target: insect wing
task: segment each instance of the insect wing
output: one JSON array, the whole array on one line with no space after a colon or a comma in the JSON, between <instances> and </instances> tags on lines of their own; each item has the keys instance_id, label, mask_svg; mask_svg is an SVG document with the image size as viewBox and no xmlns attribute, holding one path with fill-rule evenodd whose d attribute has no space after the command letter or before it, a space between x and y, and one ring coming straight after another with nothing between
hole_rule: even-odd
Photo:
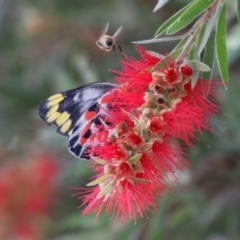
<instances>
[{"instance_id":1,"label":"insect wing","mask_svg":"<svg viewBox=\"0 0 240 240\"><path fill-rule=\"evenodd\" d=\"M112 37L115 39L121 32L123 28L122 27L121 25L117 30Z\"/></svg>"},{"instance_id":2,"label":"insect wing","mask_svg":"<svg viewBox=\"0 0 240 240\"><path fill-rule=\"evenodd\" d=\"M115 87L115 85L110 83L92 83L75 89L53 95L38 105L38 112L43 121L45 121L48 125L55 124L57 127L57 132L65 136L69 136L68 145L69 149L76 157L88 159L90 158L85 155L85 143L87 139L91 136L90 128L99 111L99 101L104 95Z\"/></svg>"},{"instance_id":3,"label":"insect wing","mask_svg":"<svg viewBox=\"0 0 240 240\"><path fill-rule=\"evenodd\" d=\"M109 28L109 23L107 23L102 34L100 35L105 35L107 32Z\"/></svg>"}]
</instances>

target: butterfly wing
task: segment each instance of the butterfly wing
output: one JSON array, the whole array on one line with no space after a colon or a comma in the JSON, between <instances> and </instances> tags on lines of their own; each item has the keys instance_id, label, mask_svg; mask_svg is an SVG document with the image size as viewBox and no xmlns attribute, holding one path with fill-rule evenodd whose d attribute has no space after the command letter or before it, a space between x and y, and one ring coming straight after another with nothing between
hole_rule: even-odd
<instances>
[{"instance_id":1,"label":"butterfly wing","mask_svg":"<svg viewBox=\"0 0 240 240\"><path fill-rule=\"evenodd\" d=\"M57 126L57 132L64 136L68 136L68 142L67 142L69 150L77 157L81 158L90 159L86 152L86 148L85 144L87 139L91 136L91 125L97 121L97 117L99 112L102 98L111 90L117 85L109 83L100 83L91 83L75 89L53 95L39 104L38 108L38 112L43 121L49 125L54 124Z\"/></svg>"}]
</instances>

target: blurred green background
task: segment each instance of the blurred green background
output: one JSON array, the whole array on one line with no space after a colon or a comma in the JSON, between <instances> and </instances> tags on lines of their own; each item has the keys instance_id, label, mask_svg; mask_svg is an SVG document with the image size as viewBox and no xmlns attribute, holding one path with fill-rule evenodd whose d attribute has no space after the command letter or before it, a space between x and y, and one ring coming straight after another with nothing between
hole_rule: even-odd
<instances>
[{"instance_id":1,"label":"blurred green background","mask_svg":"<svg viewBox=\"0 0 240 240\"><path fill-rule=\"evenodd\" d=\"M77 209L82 200L70 196L80 191L69 187L84 187L91 176L88 162L76 159L68 151L65 144L65 138L55 133L55 128L46 126L37 115L37 105L45 98L60 91L64 91L90 82L101 81L114 81L114 75L108 69L121 70L119 62L121 56L119 52L103 52L95 44L106 23L110 22L110 34L114 33L119 26L124 26L118 41L126 55L139 57L131 41L151 39L161 23L190 1L184 0L171 1L154 15L152 11L157 2L153 0L121 0L86 1L80 0L0 0L0 130L0 167L3 171L9 165L23 165L27 160L35 161L36 156L42 156L47 153L57 160L61 169L56 182L57 194L48 212L41 216L40 239L69 240L79 239L84 240L148 240L180 240L185 239L230 240L240 239L240 105L239 101L240 83L239 78L240 34L235 15L234 1L230 1L228 12L229 19L228 44L230 67L230 85L227 91L221 88L220 110L218 115L213 117L211 121L213 132L199 134L200 141L195 143L195 147L189 151L187 156L193 167L179 174L179 184L174 185L174 190L167 198L163 198L159 204L159 215L151 214L147 218L138 220L136 225L132 219L123 223L110 221L110 216L102 214L96 222L93 215L81 217L81 209ZM147 48L164 54L170 51L175 42L144 46ZM0 236L0 239L21 239L16 237ZM216 70L215 80L219 78Z\"/></svg>"}]
</instances>

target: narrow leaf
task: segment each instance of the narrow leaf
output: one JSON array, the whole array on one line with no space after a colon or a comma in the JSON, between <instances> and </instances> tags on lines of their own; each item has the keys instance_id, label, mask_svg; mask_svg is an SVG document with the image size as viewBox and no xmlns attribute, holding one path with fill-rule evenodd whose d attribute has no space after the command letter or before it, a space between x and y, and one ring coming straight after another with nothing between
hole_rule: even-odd
<instances>
[{"instance_id":1,"label":"narrow leaf","mask_svg":"<svg viewBox=\"0 0 240 240\"><path fill-rule=\"evenodd\" d=\"M180 21L175 21L175 22L171 24L166 33L168 35L174 34L175 33L189 25L189 24L193 22L193 21L197 16L197 15L192 18L187 19L189 20L178 22Z\"/></svg>"},{"instance_id":2,"label":"narrow leaf","mask_svg":"<svg viewBox=\"0 0 240 240\"><path fill-rule=\"evenodd\" d=\"M108 192L112 190L111 189L112 184L117 180L113 179L111 180L104 186L103 186L101 190L97 196L97 199L101 198L103 196Z\"/></svg>"},{"instance_id":3,"label":"narrow leaf","mask_svg":"<svg viewBox=\"0 0 240 240\"><path fill-rule=\"evenodd\" d=\"M166 30L173 22L177 21L184 11L188 9L193 3L191 2L179 11L176 13L170 18L161 25L155 34L155 36L158 36Z\"/></svg>"},{"instance_id":4,"label":"narrow leaf","mask_svg":"<svg viewBox=\"0 0 240 240\"><path fill-rule=\"evenodd\" d=\"M145 183L149 181L146 179L139 178L135 177L131 177L131 178L134 182Z\"/></svg>"},{"instance_id":5,"label":"narrow leaf","mask_svg":"<svg viewBox=\"0 0 240 240\"><path fill-rule=\"evenodd\" d=\"M106 161L93 156L91 156L91 160L93 160L102 165L104 165L108 163Z\"/></svg>"},{"instance_id":6,"label":"narrow leaf","mask_svg":"<svg viewBox=\"0 0 240 240\"><path fill-rule=\"evenodd\" d=\"M197 39L197 44L199 47L202 41L203 37L203 36L205 32L206 27L206 23L202 26L204 27L201 27L198 38Z\"/></svg>"},{"instance_id":7,"label":"narrow leaf","mask_svg":"<svg viewBox=\"0 0 240 240\"><path fill-rule=\"evenodd\" d=\"M183 47L182 46L182 51L183 52L179 53L178 58L180 58L182 55L183 54L188 50L189 52L194 46L194 42L192 41L195 37L198 32L198 30L197 30L192 34L187 37L189 38L187 38L185 43ZM180 59L175 59L178 61Z\"/></svg>"},{"instance_id":8,"label":"narrow leaf","mask_svg":"<svg viewBox=\"0 0 240 240\"><path fill-rule=\"evenodd\" d=\"M146 44L155 43L167 41L173 41L181 39L186 36L185 33L184 35L172 37L159 38L155 38L147 40L135 41L134 41L131 43L138 44Z\"/></svg>"},{"instance_id":9,"label":"narrow leaf","mask_svg":"<svg viewBox=\"0 0 240 240\"><path fill-rule=\"evenodd\" d=\"M194 60L189 60L191 61L186 61L186 64L190 65L193 69L198 71L205 72L209 72L211 69L210 70L209 66L202 62Z\"/></svg>"},{"instance_id":10,"label":"narrow leaf","mask_svg":"<svg viewBox=\"0 0 240 240\"><path fill-rule=\"evenodd\" d=\"M101 190L98 194L96 198L97 199L102 198L106 193L110 191L110 185L108 185L103 188ZM108 196L105 196L106 199Z\"/></svg>"},{"instance_id":11,"label":"narrow leaf","mask_svg":"<svg viewBox=\"0 0 240 240\"><path fill-rule=\"evenodd\" d=\"M203 72L202 74L202 78L210 80L212 78L213 68L214 61L215 57L214 50L214 33L211 33L211 34L206 44L203 57L203 62L209 66L211 70L212 71L207 72Z\"/></svg>"},{"instance_id":12,"label":"narrow leaf","mask_svg":"<svg viewBox=\"0 0 240 240\"><path fill-rule=\"evenodd\" d=\"M199 54L199 57L202 52L205 46L212 31L215 24L221 8L221 6L222 5L218 4L212 16L207 22L205 25L204 32L203 36L202 37L201 41L199 45L199 49L198 56Z\"/></svg>"},{"instance_id":13,"label":"narrow leaf","mask_svg":"<svg viewBox=\"0 0 240 240\"><path fill-rule=\"evenodd\" d=\"M206 29L206 26L207 22L206 22L203 27L201 27L198 38L197 37L197 42L196 43L198 46L198 51L197 55L201 56L200 55L199 52L201 52L200 49L201 45L204 45L202 44Z\"/></svg>"},{"instance_id":14,"label":"narrow leaf","mask_svg":"<svg viewBox=\"0 0 240 240\"><path fill-rule=\"evenodd\" d=\"M181 21L185 21L189 19L194 17L194 16L198 15L209 7L214 1L215 0L197 0L188 8L186 10L181 16L179 20Z\"/></svg>"},{"instance_id":15,"label":"narrow leaf","mask_svg":"<svg viewBox=\"0 0 240 240\"><path fill-rule=\"evenodd\" d=\"M173 50L174 52L176 49L183 48L183 47L186 43L188 39L189 36L187 34L175 47Z\"/></svg>"},{"instance_id":16,"label":"narrow leaf","mask_svg":"<svg viewBox=\"0 0 240 240\"><path fill-rule=\"evenodd\" d=\"M219 69L222 79L226 89L227 89L229 81L228 64L227 48L226 43L226 23L227 25L226 18L226 3L224 3L219 16L216 29L216 53Z\"/></svg>"},{"instance_id":17,"label":"narrow leaf","mask_svg":"<svg viewBox=\"0 0 240 240\"><path fill-rule=\"evenodd\" d=\"M197 58L198 47L197 44L194 44L190 51L188 56L188 60L192 60Z\"/></svg>"},{"instance_id":18,"label":"narrow leaf","mask_svg":"<svg viewBox=\"0 0 240 240\"><path fill-rule=\"evenodd\" d=\"M196 70L194 70L192 75L191 78L191 88L193 89L195 86L198 80L199 76L199 74L200 72Z\"/></svg>"},{"instance_id":19,"label":"narrow leaf","mask_svg":"<svg viewBox=\"0 0 240 240\"><path fill-rule=\"evenodd\" d=\"M87 184L86 186L93 186L98 184L106 180L110 175L111 174L106 174L97 179Z\"/></svg>"},{"instance_id":20,"label":"narrow leaf","mask_svg":"<svg viewBox=\"0 0 240 240\"><path fill-rule=\"evenodd\" d=\"M138 153L140 154L137 154L134 156L128 159L130 163L134 163L133 164L139 161L142 157L143 153Z\"/></svg>"},{"instance_id":21,"label":"narrow leaf","mask_svg":"<svg viewBox=\"0 0 240 240\"><path fill-rule=\"evenodd\" d=\"M157 58L161 59L165 57L165 56L160 54L153 51L147 51L147 53Z\"/></svg>"},{"instance_id":22,"label":"narrow leaf","mask_svg":"<svg viewBox=\"0 0 240 240\"><path fill-rule=\"evenodd\" d=\"M141 150L144 152L145 152L151 149L153 144L153 142L149 142L147 143L146 143L141 146Z\"/></svg>"}]
</instances>

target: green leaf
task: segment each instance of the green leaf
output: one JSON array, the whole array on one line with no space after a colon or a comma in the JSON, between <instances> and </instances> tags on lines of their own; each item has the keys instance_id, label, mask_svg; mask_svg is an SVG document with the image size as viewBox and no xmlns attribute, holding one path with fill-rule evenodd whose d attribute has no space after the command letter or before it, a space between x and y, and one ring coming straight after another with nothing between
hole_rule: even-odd
<instances>
[{"instance_id":1,"label":"green leaf","mask_svg":"<svg viewBox=\"0 0 240 240\"><path fill-rule=\"evenodd\" d=\"M171 24L166 33L168 35L174 34L175 33L184 28L188 25L193 22L193 21L197 16L192 17L194 18L187 19L189 20L178 22L180 21L175 21L175 22Z\"/></svg>"},{"instance_id":2,"label":"green leaf","mask_svg":"<svg viewBox=\"0 0 240 240\"><path fill-rule=\"evenodd\" d=\"M219 16L216 29L216 39L215 37L216 43L216 53L219 69L222 79L226 89L227 89L229 81L228 64L227 48L226 43L226 23L227 25L226 16L226 3L224 3Z\"/></svg>"},{"instance_id":3,"label":"green leaf","mask_svg":"<svg viewBox=\"0 0 240 240\"><path fill-rule=\"evenodd\" d=\"M161 25L155 34L155 37L158 36L166 30L170 25L176 21L177 21L184 11L188 9L193 3L192 2L190 3L186 6L176 13L170 18Z\"/></svg>"},{"instance_id":4,"label":"green leaf","mask_svg":"<svg viewBox=\"0 0 240 240\"><path fill-rule=\"evenodd\" d=\"M138 162L142 157L143 153L138 153L140 154L137 154L134 156L128 159L130 163L133 163L134 164Z\"/></svg>"},{"instance_id":5,"label":"green leaf","mask_svg":"<svg viewBox=\"0 0 240 240\"><path fill-rule=\"evenodd\" d=\"M156 38L145 40L138 41L134 41L131 43L138 44L146 44L155 43L167 41L173 41L181 39L185 37L186 35L185 33L184 35L171 37L160 38Z\"/></svg>"},{"instance_id":6,"label":"green leaf","mask_svg":"<svg viewBox=\"0 0 240 240\"><path fill-rule=\"evenodd\" d=\"M215 56L214 47L214 33L212 32L206 44L203 57L203 62L209 66L211 70L212 71L207 72L203 72L202 75L202 79L206 79L211 80L213 71L213 67Z\"/></svg>"},{"instance_id":7,"label":"green leaf","mask_svg":"<svg viewBox=\"0 0 240 240\"><path fill-rule=\"evenodd\" d=\"M194 44L190 51L188 55L188 60L193 60L197 58L198 58L197 52L198 54L198 48L197 44Z\"/></svg>"},{"instance_id":8,"label":"green leaf","mask_svg":"<svg viewBox=\"0 0 240 240\"><path fill-rule=\"evenodd\" d=\"M181 16L179 20L181 21L185 21L189 19L193 18L193 17L198 15L209 7L214 1L215 0L197 0L188 8L184 12Z\"/></svg>"},{"instance_id":9,"label":"green leaf","mask_svg":"<svg viewBox=\"0 0 240 240\"><path fill-rule=\"evenodd\" d=\"M105 195L106 195L108 194L106 193L111 191L112 184L113 185L116 180L117 179L111 179L106 185L102 187L100 192L98 193L97 198L98 199L104 196Z\"/></svg>"},{"instance_id":10,"label":"green leaf","mask_svg":"<svg viewBox=\"0 0 240 240\"><path fill-rule=\"evenodd\" d=\"M208 20L204 26L205 26L204 29L202 29L200 34L203 34L201 38L200 40L199 38L199 50L198 55L200 56L205 46L212 31L215 25L220 12L221 6L222 5L218 4L212 15Z\"/></svg>"},{"instance_id":11,"label":"green leaf","mask_svg":"<svg viewBox=\"0 0 240 240\"><path fill-rule=\"evenodd\" d=\"M196 70L194 70L191 77L191 88L193 89L195 86L199 78L199 76L200 72Z\"/></svg>"},{"instance_id":12,"label":"green leaf","mask_svg":"<svg viewBox=\"0 0 240 240\"><path fill-rule=\"evenodd\" d=\"M206 27L206 22L201 29L198 36L197 40L197 44L199 47L202 41L203 37Z\"/></svg>"},{"instance_id":13,"label":"green leaf","mask_svg":"<svg viewBox=\"0 0 240 240\"><path fill-rule=\"evenodd\" d=\"M93 186L98 184L106 180L111 174L106 174L97 179L87 184L86 186Z\"/></svg>"},{"instance_id":14,"label":"green leaf","mask_svg":"<svg viewBox=\"0 0 240 240\"><path fill-rule=\"evenodd\" d=\"M153 51L147 51L147 53L157 58L161 59L165 57L165 56L160 54Z\"/></svg>"},{"instance_id":15,"label":"green leaf","mask_svg":"<svg viewBox=\"0 0 240 240\"><path fill-rule=\"evenodd\" d=\"M171 54L177 50L178 50L178 45L182 46L181 48L182 52L179 53L178 57L179 57L186 51L191 51L191 50L194 46L195 45L193 41L192 41L195 37L198 32L199 31L195 31L193 34L187 35L187 37L182 40L174 49L170 54ZM197 56L195 57L198 57L197 54L193 54ZM174 54L175 56L175 53Z\"/></svg>"},{"instance_id":16,"label":"green leaf","mask_svg":"<svg viewBox=\"0 0 240 240\"><path fill-rule=\"evenodd\" d=\"M176 49L183 48L187 41L189 37L187 34L175 47L173 50L174 52Z\"/></svg>"},{"instance_id":17,"label":"green leaf","mask_svg":"<svg viewBox=\"0 0 240 240\"><path fill-rule=\"evenodd\" d=\"M153 142L149 142L147 143L146 143L141 146L141 150L144 152L145 152L151 149L153 144Z\"/></svg>"},{"instance_id":18,"label":"green leaf","mask_svg":"<svg viewBox=\"0 0 240 240\"><path fill-rule=\"evenodd\" d=\"M91 160L93 160L102 165L104 165L108 163L106 161L93 156L91 156Z\"/></svg>"},{"instance_id":19,"label":"green leaf","mask_svg":"<svg viewBox=\"0 0 240 240\"><path fill-rule=\"evenodd\" d=\"M131 179L135 182L143 183L147 183L149 181L146 179L134 177L131 177Z\"/></svg>"},{"instance_id":20,"label":"green leaf","mask_svg":"<svg viewBox=\"0 0 240 240\"><path fill-rule=\"evenodd\" d=\"M212 70L210 69L209 66L202 62L194 60L189 60L191 61L186 61L185 63L191 66L192 69L203 72L208 72Z\"/></svg>"},{"instance_id":21,"label":"green leaf","mask_svg":"<svg viewBox=\"0 0 240 240\"><path fill-rule=\"evenodd\" d=\"M237 8L238 18L238 22L240 26L240 0L237 0Z\"/></svg>"}]
</instances>

